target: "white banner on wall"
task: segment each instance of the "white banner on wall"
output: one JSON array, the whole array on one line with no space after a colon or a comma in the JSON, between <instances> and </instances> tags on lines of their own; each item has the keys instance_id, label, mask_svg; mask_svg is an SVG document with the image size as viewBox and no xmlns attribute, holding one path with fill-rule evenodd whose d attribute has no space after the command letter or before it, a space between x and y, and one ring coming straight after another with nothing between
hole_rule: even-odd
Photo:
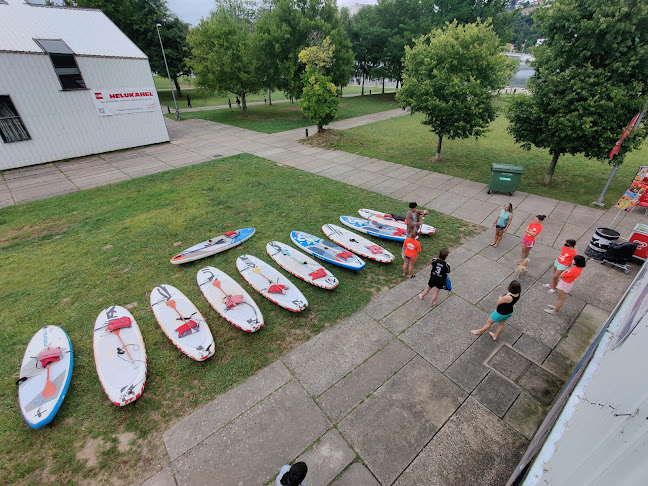
<instances>
[{"instance_id":1,"label":"white banner on wall","mask_svg":"<svg viewBox=\"0 0 648 486\"><path fill-rule=\"evenodd\" d=\"M126 90L103 90L101 91L91 90L91 95L99 116L105 116L126 114L139 113L160 110L159 104L155 92L147 89L128 89Z\"/></svg>"}]
</instances>

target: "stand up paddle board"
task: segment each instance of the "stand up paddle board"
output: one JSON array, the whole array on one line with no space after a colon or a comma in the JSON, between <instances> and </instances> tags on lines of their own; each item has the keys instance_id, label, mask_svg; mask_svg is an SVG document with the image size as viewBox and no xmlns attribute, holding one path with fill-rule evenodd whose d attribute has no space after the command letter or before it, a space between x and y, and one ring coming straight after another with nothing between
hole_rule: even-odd
<instances>
[{"instance_id":1,"label":"stand up paddle board","mask_svg":"<svg viewBox=\"0 0 648 486\"><path fill-rule=\"evenodd\" d=\"M377 223L405 230L407 229L407 224L403 221L398 220L393 217L393 215L376 211L369 209L360 209L358 212L361 217L370 221L373 221ZM424 235L430 235L434 234L436 230L433 226L425 224L420 225L420 233Z\"/></svg>"},{"instance_id":2,"label":"stand up paddle board","mask_svg":"<svg viewBox=\"0 0 648 486\"><path fill-rule=\"evenodd\" d=\"M293 312L300 312L307 308L308 304L307 300L299 290L278 271L263 261L251 255L241 255L236 262L237 268L243 277L252 287L269 300L286 309Z\"/></svg>"},{"instance_id":3,"label":"stand up paddle board","mask_svg":"<svg viewBox=\"0 0 648 486\"><path fill-rule=\"evenodd\" d=\"M339 226L330 224L324 224L322 228L323 233L334 242L343 247L359 255L381 263L390 263L395 259L394 255L382 247L359 235Z\"/></svg>"},{"instance_id":4,"label":"stand up paddle board","mask_svg":"<svg viewBox=\"0 0 648 486\"><path fill-rule=\"evenodd\" d=\"M364 219L350 216L341 216L340 221L347 226L353 229L369 235L400 242L404 242L406 238L406 231L403 229L384 225Z\"/></svg>"},{"instance_id":5,"label":"stand up paddle board","mask_svg":"<svg viewBox=\"0 0 648 486\"><path fill-rule=\"evenodd\" d=\"M140 330L134 318L124 307L112 306L101 311L95 323L93 344L96 369L103 388L111 402L117 406L123 406L134 401L140 397L144 389L147 372L146 351Z\"/></svg>"},{"instance_id":6,"label":"stand up paddle board","mask_svg":"<svg viewBox=\"0 0 648 486\"><path fill-rule=\"evenodd\" d=\"M364 268L365 262L354 254L343 248L335 244L310 234L294 230L291 234L291 239L296 245L312 255L325 261L348 269L357 270Z\"/></svg>"},{"instance_id":7,"label":"stand up paddle board","mask_svg":"<svg viewBox=\"0 0 648 486\"><path fill-rule=\"evenodd\" d=\"M193 303L181 292L171 285L162 285L153 289L150 295L150 304L158 323L167 336L176 347L185 354L195 360L202 361L212 356L215 351L214 341L210 330L205 320Z\"/></svg>"},{"instance_id":8,"label":"stand up paddle board","mask_svg":"<svg viewBox=\"0 0 648 486\"><path fill-rule=\"evenodd\" d=\"M227 321L236 327L247 332L255 332L264 325L264 320L260 310L254 301L240 285L225 273L214 267L209 266L199 270L197 274L197 282L202 293L211 306Z\"/></svg>"},{"instance_id":9,"label":"stand up paddle board","mask_svg":"<svg viewBox=\"0 0 648 486\"><path fill-rule=\"evenodd\" d=\"M253 236L255 232L255 228L249 227L240 229L235 231L231 231L202 242L187 249L171 258L170 262L173 264L182 264L204 258L222 252L239 245Z\"/></svg>"},{"instance_id":10,"label":"stand up paddle board","mask_svg":"<svg viewBox=\"0 0 648 486\"><path fill-rule=\"evenodd\" d=\"M281 267L293 275L311 284L324 289L331 290L339 285L338 279L330 272L311 258L289 246L277 241L271 241L266 246L266 250L269 256Z\"/></svg>"},{"instance_id":11,"label":"stand up paddle board","mask_svg":"<svg viewBox=\"0 0 648 486\"><path fill-rule=\"evenodd\" d=\"M35 429L39 429L52 421L59 409L65 397L72 376L73 362L72 347L68 336L61 328L53 325L43 327L34 335L26 348L20 371L20 379L16 382L18 389L18 401L21 412L28 425Z\"/></svg>"}]
</instances>

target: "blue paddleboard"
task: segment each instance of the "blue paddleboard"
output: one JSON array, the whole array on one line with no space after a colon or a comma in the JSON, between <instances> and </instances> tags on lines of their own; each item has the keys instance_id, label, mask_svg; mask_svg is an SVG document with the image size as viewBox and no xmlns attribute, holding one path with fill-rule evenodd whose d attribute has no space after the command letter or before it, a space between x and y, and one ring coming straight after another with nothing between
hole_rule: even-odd
<instances>
[{"instance_id":1,"label":"blue paddleboard","mask_svg":"<svg viewBox=\"0 0 648 486\"><path fill-rule=\"evenodd\" d=\"M311 234L298 231L292 231L291 238L295 245L314 256L322 260L348 269L357 270L364 268L365 262L361 259L349 251L335 244Z\"/></svg>"},{"instance_id":2,"label":"blue paddleboard","mask_svg":"<svg viewBox=\"0 0 648 486\"><path fill-rule=\"evenodd\" d=\"M385 225L364 219L350 216L341 216L340 221L345 225L353 229L369 235L399 242L404 242L407 237L405 230Z\"/></svg>"}]
</instances>

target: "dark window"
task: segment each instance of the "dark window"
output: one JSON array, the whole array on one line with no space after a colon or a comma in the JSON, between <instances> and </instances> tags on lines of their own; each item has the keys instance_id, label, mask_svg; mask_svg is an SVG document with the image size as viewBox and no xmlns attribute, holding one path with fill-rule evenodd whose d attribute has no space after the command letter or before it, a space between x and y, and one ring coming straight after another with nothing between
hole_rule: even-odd
<instances>
[{"instance_id":1,"label":"dark window","mask_svg":"<svg viewBox=\"0 0 648 486\"><path fill-rule=\"evenodd\" d=\"M79 69L76 63L73 51L61 40L57 40L35 39L36 43L49 55L63 90L87 89Z\"/></svg>"},{"instance_id":2,"label":"dark window","mask_svg":"<svg viewBox=\"0 0 648 486\"><path fill-rule=\"evenodd\" d=\"M31 139L28 132L16 110L9 96L0 96L0 136L5 143Z\"/></svg>"}]
</instances>

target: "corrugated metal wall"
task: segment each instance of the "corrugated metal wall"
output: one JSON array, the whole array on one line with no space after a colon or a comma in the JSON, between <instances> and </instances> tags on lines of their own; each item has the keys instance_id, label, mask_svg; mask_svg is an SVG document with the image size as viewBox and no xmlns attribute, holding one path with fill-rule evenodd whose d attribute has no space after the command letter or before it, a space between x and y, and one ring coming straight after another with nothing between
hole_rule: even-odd
<instances>
[{"instance_id":1,"label":"corrugated metal wall","mask_svg":"<svg viewBox=\"0 0 648 486\"><path fill-rule=\"evenodd\" d=\"M76 60L88 90L62 91L48 55L0 53L0 95L9 95L29 133L32 140L7 143L0 142L0 170L25 166L168 141L169 137L161 111L99 117L91 97L93 89L122 89L145 88L155 91L148 60L88 57L77 56Z\"/></svg>"}]
</instances>

